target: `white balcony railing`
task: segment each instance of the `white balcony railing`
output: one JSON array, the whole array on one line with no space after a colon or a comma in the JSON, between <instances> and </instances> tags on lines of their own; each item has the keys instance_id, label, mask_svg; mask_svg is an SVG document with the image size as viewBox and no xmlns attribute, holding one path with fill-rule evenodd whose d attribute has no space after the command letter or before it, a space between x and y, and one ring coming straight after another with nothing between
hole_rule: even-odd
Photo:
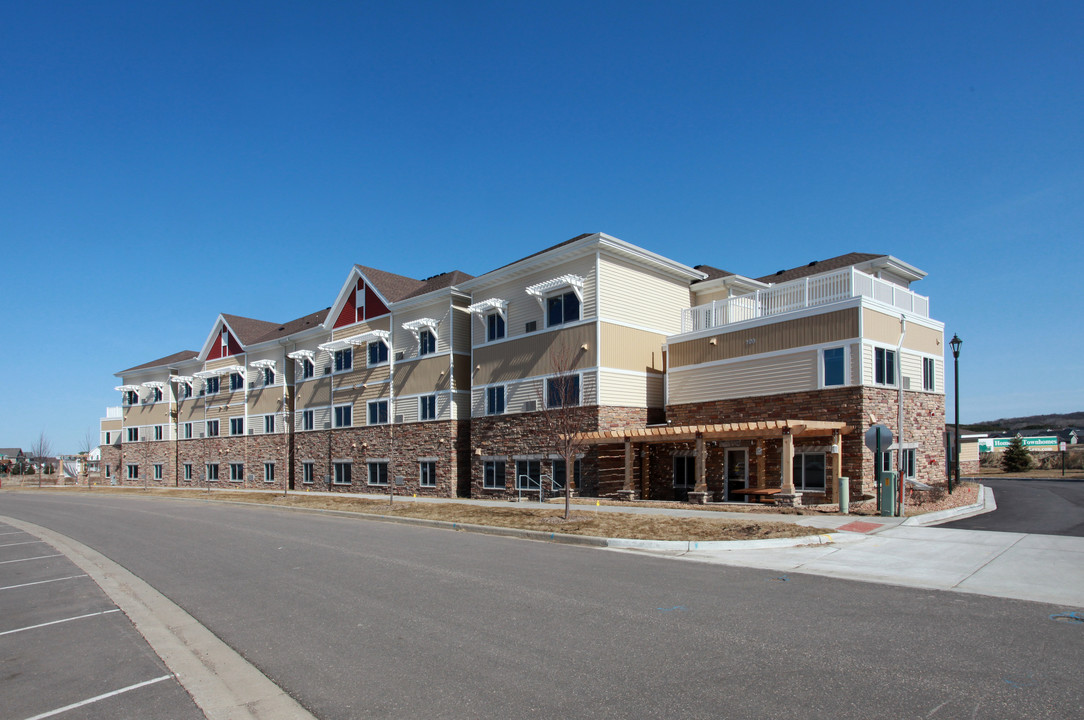
<instances>
[{"instance_id":1,"label":"white balcony railing","mask_svg":"<svg viewBox=\"0 0 1084 720\"><path fill-rule=\"evenodd\" d=\"M110 406L106 408L106 419L115 419L123 417L122 410L122 406Z\"/></svg>"},{"instance_id":2,"label":"white balcony railing","mask_svg":"<svg viewBox=\"0 0 1084 720\"><path fill-rule=\"evenodd\" d=\"M929 318L929 299L904 288L851 268L835 272L780 284L773 287L691 308L682 311L682 333L694 332L759 318L783 314L841 301L855 297L867 297L921 317Z\"/></svg>"}]
</instances>

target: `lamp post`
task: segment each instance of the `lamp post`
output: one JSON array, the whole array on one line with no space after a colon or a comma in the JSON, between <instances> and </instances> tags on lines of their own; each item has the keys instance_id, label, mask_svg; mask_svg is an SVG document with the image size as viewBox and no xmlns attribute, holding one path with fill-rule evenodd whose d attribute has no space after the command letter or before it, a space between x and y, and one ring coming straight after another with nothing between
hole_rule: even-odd
<instances>
[{"instance_id":1,"label":"lamp post","mask_svg":"<svg viewBox=\"0 0 1084 720\"><path fill-rule=\"evenodd\" d=\"M958 488L960 481L960 471L959 460L960 456L959 401L959 357L962 341L954 332L954 336L950 343L954 360L955 407L954 415L955 423L954 462L953 474L955 478L955 484ZM953 486L952 477L949 478L949 492L953 492Z\"/></svg>"}]
</instances>

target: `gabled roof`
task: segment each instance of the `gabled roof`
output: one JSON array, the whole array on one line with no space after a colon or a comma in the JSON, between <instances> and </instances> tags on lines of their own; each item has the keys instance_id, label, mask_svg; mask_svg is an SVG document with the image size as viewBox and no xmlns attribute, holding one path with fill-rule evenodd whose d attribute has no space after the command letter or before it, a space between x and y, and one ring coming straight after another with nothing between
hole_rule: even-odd
<instances>
[{"instance_id":1,"label":"gabled roof","mask_svg":"<svg viewBox=\"0 0 1084 720\"><path fill-rule=\"evenodd\" d=\"M322 324L326 318L330 308L326 308L277 326L266 334L255 339L250 344L258 344L286 337Z\"/></svg>"},{"instance_id":2,"label":"gabled roof","mask_svg":"<svg viewBox=\"0 0 1084 720\"><path fill-rule=\"evenodd\" d=\"M737 274L708 265L697 265L693 268L703 273L707 276L704 280L711 280L723 277L735 276Z\"/></svg>"},{"instance_id":3,"label":"gabled roof","mask_svg":"<svg viewBox=\"0 0 1084 720\"><path fill-rule=\"evenodd\" d=\"M566 246L593 235L597 235L599 233L583 233L565 241L556 244L499 267L494 270L488 271L486 274L499 270L549 252L556 249Z\"/></svg>"},{"instance_id":4,"label":"gabled roof","mask_svg":"<svg viewBox=\"0 0 1084 720\"><path fill-rule=\"evenodd\" d=\"M887 256L883 254L874 254L853 252L823 260L816 260L805 265L787 270L781 270L776 273L757 278L758 281L769 283L780 283L842 268Z\"/></svg>"},{"instance_id":5,"label":"gabled roof","mask_svg":"<svg viewBox=\"0 0 1084 720\"><path fill-rule=\"evenodd\" d=\"M261 337L274 331L281 324L273 322L222 313L221 316L235 335L238 341L245 347L258 341Z\"/></svg>"},{"instance_id":6,"label":"gabled roof","mask_svg":"<svg viewBox=\"0 0 1084 720\"><path fill-rule=\"evenodd\" d=\"M403 299L417 293L424 286L425 282L355 263L355 268L365 277L386 301L393 302Z\"/></svg>"},{"instance_id":7,"label":"gabled roof","mask_svg":"<svg viewBox=\"0 0 1084 720\"><path fill-rule=\"evenodd\" d=\"M0 455L13 458L23 454L23 450L20 448L0 448Z\"/></svg>"},{"instance_id":8,"label":"gabled roof","mask_svg":"<svg viewBox=\"0 0 1084 720\"><path fill-rule=\"evenodd\" d=\"M193 359L197 357L199 353L195 351L185 350L139 365L121 371L115 375L146 369L171 365Z\"/></svg>"},{"instance_id":9,"label":"gabled roof","mask_svg":"<svg viewBox=\"0 0 1084 720\"><path fill-rule=\"evenodd\" d=\"M473 279L473 276L457 270L430 277L423 281L421 287L407 295L402 299L423 295L427 293L457 285L467 280Z\"/></svg>"}]
</instances>

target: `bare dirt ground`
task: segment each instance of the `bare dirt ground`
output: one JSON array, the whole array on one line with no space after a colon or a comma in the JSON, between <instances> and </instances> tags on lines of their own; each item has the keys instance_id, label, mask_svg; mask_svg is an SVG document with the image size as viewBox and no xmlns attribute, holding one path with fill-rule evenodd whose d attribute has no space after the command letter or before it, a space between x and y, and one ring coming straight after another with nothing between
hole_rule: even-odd
<instances>
[{"instance_id":1,"label":"bare dirt ground","mask_svg":"<svg viewBox=\"0 0 1084 720\"><path fill-rule=\"evenodd\" d=\"M784 522L747 521L730 519L691 518L592 511L590 506L577 505L570 520L563 520L563 509L535 509L480 506L463 503L417 503L400 500L389 505L387 498L315 495L294 492L286 496L260 492L246 492L125 488L89 488L84 487L50 491L62 492L127 494L143 496L228 501L353 512L361 514L418 518L456 523L503 527L588 536L633 539L697 541L716 540L739 540L796 537L825 533L823 529L810 528ZM677 504L686 510L690 505Z\"/></svg>"}]
</instances>

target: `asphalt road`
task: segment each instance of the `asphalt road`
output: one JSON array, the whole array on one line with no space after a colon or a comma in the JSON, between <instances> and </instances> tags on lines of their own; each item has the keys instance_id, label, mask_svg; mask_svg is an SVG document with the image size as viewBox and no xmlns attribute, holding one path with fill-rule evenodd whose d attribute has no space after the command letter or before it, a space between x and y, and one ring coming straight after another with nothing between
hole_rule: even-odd
<instances>
[{"instance_id":1,"label":"asphalt road","mask_svg":"<svg viewBox=\"0 0 1084 720\"><path fill-rule=\"evenodd\" d=\"M1084 624L1055 621L1051 616L1075 608L711 565L602 550L269 509L173 500L3 492L0 513L55 529L106 554L174 600L320 718L726 717L825 718L913 717L950 718L1079 717L1084 709L1084 685L1078 681L1084 662Z\"/></svg>"},{"instance_id":2,"label":"asphalt road","mask_svg":"<svg viewBox=\"0 0 1084 720\"><path fill-rule=\"evenodd\" d=\"M988 479L981 482L993 490L997 508L994 512L940 525L949 528L1058 535L1084 537L1084 481L1072 480Z\"/></svg>"}]
</instances>

